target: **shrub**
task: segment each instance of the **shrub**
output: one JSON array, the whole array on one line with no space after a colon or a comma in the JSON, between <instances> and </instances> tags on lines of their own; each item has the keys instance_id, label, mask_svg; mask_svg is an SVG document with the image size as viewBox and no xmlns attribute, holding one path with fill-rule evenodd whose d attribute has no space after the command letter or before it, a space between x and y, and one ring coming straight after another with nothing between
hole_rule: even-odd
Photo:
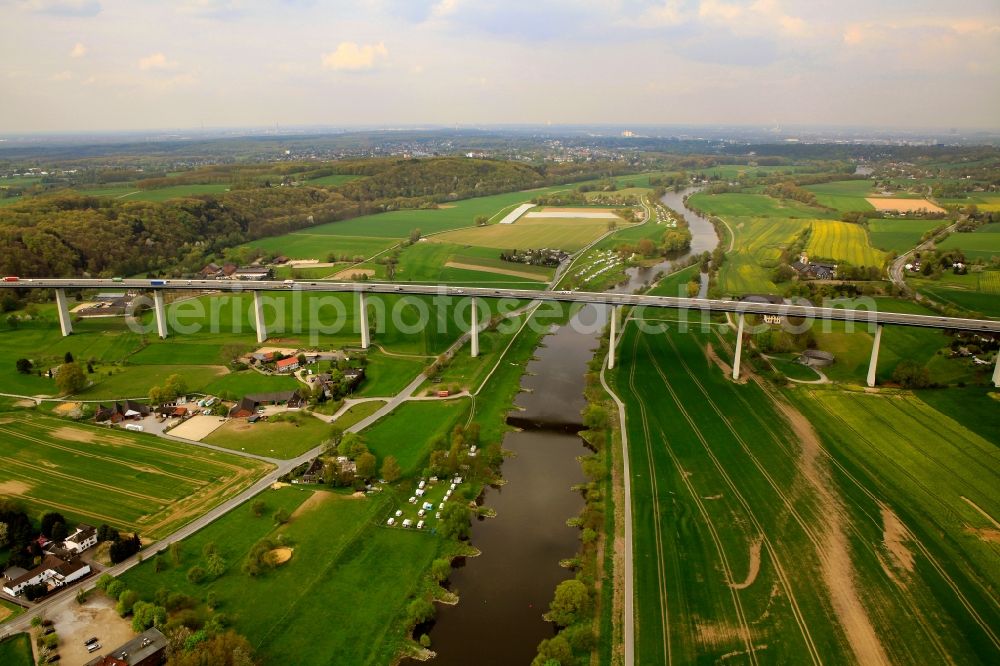
<instances>
[{"instance_id":1,"label":"shrub","mask_svg":"<svg viewBox=\"0 0 1000 666\"><path fill-rule=\"evenodd\" d=\"M194 584L200 584L207 578L207 572L202 567L195 565L188 570L186 577L188 581Z\"/></svg>"}]
</instances>

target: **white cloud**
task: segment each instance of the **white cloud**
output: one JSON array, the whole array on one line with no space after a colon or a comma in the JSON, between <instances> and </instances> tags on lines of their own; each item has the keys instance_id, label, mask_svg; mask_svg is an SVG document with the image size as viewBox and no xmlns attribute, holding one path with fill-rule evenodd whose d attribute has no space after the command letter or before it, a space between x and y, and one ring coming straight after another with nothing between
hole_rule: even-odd
<instances>
[{"instance_id":1,"label":"white cloud","mask_svg":"<svg viewBox=\"0 0 1000 666\"><path fill-rule=\"evenodd\" d=\"M138 62L138 66L140 70L166 70L175 69L177 65L176 61L171 61L161 52L157 52L141 58Z\"/></svg>"},{"instance_id":2,"label":"white cloud","mask_svg":"<svg viewBox=\"0 0 1000 666\"><path fill-rule=\"evenodd\" d=\"M682 10L682 4L681 0L665 0L662 4L658 4L648 9L643 13L641 23L659 27L674 26L684 22L687 18Z\"/></svg>"},{"instance_id":3,"label":"white cloud","mask_svg":"<svg viewBox=\"0 0 1000 666\"><path fill-rule=\"evenodd\" d=\"M61 16L78 17L89 17L97 15L101 10L101 3L95 0L27 0L23 4L32 12Z\"/></svg>"},{"instance_id":4,"label":"white cloud","mask_svg":"<svg viewBox=\"0 0 1000 666\"><path fill-rule=\"evenodd\" d=\"M460 4L460 0L440 0L433 5L430 13L432 17L440 18L454 13Z\"/></svg>"},{"instance_id":5,"label":"white cloud","mask_svg":"<svg viewBox=\"0 0 1000 666\"><path fill-rule=\"evenodd\" d=\"M77 42L71 50L69 54L71 58L80 58L86 55L88 51L87 47L83 43Z\"/></svg>"},{"instance_id":6,"label":"white cloud","mask_svg":"<svg viewBox=\"0 0 1000 666\"><path fill-rule=\"evenodd\" d=\"M383 43L360 45L355 42L341 42L334 51L323 54L322 59L323 68L347 71L360 71L373 69L388 57L388 51Z\"/></svg>"},{"instance_id":7,"label":"white cloud","mask_svg":"<svg viewBox=\"0 0 1000 666\"><path fill-rule=\"evenodd\" d=\"M777 0L756 0L749 4L741 4L725 2L721 0L702 0L698 13L700 18L706 21L725 25L737 33L767 30L777 26L784 34L796 36L803 35L807 30L807 25L803 19L789 14L784 11Z\"/></svg>"}]
</instances>

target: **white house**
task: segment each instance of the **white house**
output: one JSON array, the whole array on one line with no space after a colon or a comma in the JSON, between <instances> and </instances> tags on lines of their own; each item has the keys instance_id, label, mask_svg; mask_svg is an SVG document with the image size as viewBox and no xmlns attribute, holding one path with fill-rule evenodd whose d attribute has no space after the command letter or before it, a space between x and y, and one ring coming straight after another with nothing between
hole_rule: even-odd
<instances>
[{"instance_id":1,"label":"white house","mask_svg":"<svg viewBox=\"0 0 1000 666\"><path fill-rule=\"evenodd\" d=\"M74 533L64 540L63 546L68 550L79 553L98 544L97 531L95 527L85 524L79 524Z\"/></svg>"},{"instance_id":2,"label":"white house","mask_svg":"<svg viewBox=\"0 0 1000 666\"><path fill-rule=\"evenodd\" d=\"M91 569L89 565L79 560L68 562L52 555L47 555L39 566L5 583L3 587L4 592L13 596L20 594L28 585L47 584L53 588L61 587L82 578L90 573Z\"/></svg>"}]
</instances>

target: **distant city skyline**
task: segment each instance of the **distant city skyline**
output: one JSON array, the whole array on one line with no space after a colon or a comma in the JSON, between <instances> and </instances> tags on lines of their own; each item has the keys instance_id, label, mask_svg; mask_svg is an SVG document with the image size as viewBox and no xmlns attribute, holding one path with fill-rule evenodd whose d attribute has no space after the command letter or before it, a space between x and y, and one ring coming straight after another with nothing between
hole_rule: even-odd
<instances>
[{"instance_id":1,"label":"distant city skyline","mask_svg":"<svg viewBox=\"0 0 1000 666\"><path fill-rule=\"evenodd\" d=\"M0 133L112 131L202 127L484 125L699 125L999 129L1000 123L1000 4L993 0L928 1L648 0L331 0L188 0L153 4L118 0L0 0L5 19L0 25L4 102L0 107Z\"/></svg>"}]
</instances>

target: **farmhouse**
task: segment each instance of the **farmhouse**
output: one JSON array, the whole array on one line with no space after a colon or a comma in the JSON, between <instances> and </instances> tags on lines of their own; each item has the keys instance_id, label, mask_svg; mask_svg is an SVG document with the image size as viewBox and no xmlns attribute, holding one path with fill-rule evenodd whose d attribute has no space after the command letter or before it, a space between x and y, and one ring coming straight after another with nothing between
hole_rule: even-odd
<instances>
[{"instance_id":1,"label":"farmhouse","mask_svg":"<svg viewBox=\"0 0 1000 666\"><path fill-rule=\"evenodd\" d=\"M797 261L790 265L802 278L824 279L826 280L835 278L836 274L837 265L824 263L811 262L804 252Z\"/></svg>"},{"instance_id":2,"label":"farmhouse","mask_svg":"<svg viewBox=\"0 0 1000 666\"><path fill-rule=\"evenodd\" d=\"M272 269L262 266L244 266L236 269L232 275L233 279L257 281L272 278Z\"/></svg>"},{"instance_id":3,"label":"farmhouse","mask_svg":"<svg viewBox=\"0 0 1000 666\"><path fill-rule=\"evenodd\" d=\"M167 639L157 628L150 628L138 636L120 646L106 655L98 657L86 663L85 666L161 666L166 660Z\"/></svg>"},{"instance_id":4,"label":"farmhouse","mask_svg":"<svg viewBox=\"0 0 1000 666\"><path fill-rule=\"evenodd\" d=\"M259 407L267 405L285 405L290 409L298 409L305 403L296 391L276 392L247 395L231 408L229 414L229 418L248 418L255 414Z\"/></svg>"},{"instance_id":5,"label":"farmhouse","mask_svg":"<svg viewBox=\"0 0 1000 666\"><path fill-rule=\"evenodd\" d=\"M296 370L300 367L298 359L295 357L291 357L276 361L276 372L292 372Z\"/></svg>"},{"instance_id":6,"label":"farmhouse","mask_svg":"<svg viewBox=\"0 0 1000 666\"><path fill-rule=\"evenodd\" d=\"M47 584L50 590L63 586L80 579L89 574L91 570L89 565L77 559L66 561L53 555L46 555L40 564L33 569L11 580L7 580L3 587L4 592L13 596L19 595L29 585Z\"/></svg>"},{"instance_id":7,"label":"farmhouse","mask_svg":"<svg viewBox=\"0 0 1000 666\"><path fill-rule=\"evenodd\" d=\"M149 407L143 404L130 400L116 401L110 407L100 404L95 415L95 422L105 422L118 423L127 420L137 420L150 415L151 411Z\"/></svg>"},{"instance_id":8,"label":"farmhouse","mask_svg":"<svg viewBox=\"0 0 1000 666\"><path fill-rule=\"evenodd\" d=\"M63 547L73 552L78 553L96 545L98 541L97 530L92 526L82 523L77 526L76 531L63 541Z\"/></svg>"}]
</instances>

